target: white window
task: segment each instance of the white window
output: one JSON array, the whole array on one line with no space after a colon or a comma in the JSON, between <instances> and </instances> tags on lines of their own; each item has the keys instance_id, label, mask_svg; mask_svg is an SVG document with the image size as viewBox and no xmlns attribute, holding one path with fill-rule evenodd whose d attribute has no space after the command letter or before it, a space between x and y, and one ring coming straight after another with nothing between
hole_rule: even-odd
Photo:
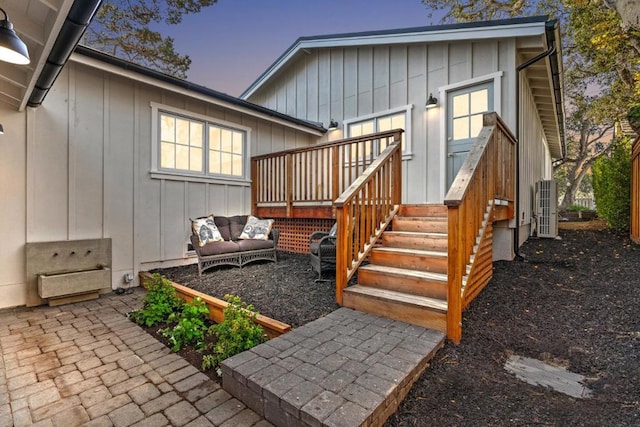
<instances>
[{"instance_id":1,"label":"white window","mask_svg":"<svg viewBox=\"0 0 640 427\"><path fill-rule=\"evenodd\" d=\"M411 154L410 139L410 127L412 105L401 108L344 121L346 130L346 135L348 138L357 137L374 133L393 130L394 129L401 129L405 130L402 136L402 148L403 158L410 158ZM368 155L371 153L367 152L363 155ZM386 147L380 147L381 150Z\"/></svg>"},{"instance_id":2,"label":"white window","mask_svg":"<svg viewBox=\"0 0 640 427\"><path fill-rule=\"evenodd\" d=\"M250 129L242 126L197 115L152 103L153 138L156 142L152 155L152 177L164 177L176 179L203 180L220 179L247 180L248 164L247 140Z\"/></svg>"}]
</instances>

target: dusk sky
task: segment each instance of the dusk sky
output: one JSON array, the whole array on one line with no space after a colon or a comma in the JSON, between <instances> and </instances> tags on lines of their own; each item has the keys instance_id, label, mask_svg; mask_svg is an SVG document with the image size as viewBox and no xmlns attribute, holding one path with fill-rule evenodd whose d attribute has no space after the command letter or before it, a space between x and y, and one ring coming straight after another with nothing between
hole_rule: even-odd
<instances>
[{"instance_id":1,"label":"dusk sky","mask_svg":"<svg viewBox=\"0 0 640 427\"><path fill-rule=\"evenodd\" d=\"M195 15L186 16L180 25L163 27L160 31L175 38L176 51L190 56L193 62L188 73L188 80L231 95L238 96L299 37L338 33L422 26L439 23L429 21L427 10L420 0L219 0L216 4Z\"/></svg>"}]
</instances>

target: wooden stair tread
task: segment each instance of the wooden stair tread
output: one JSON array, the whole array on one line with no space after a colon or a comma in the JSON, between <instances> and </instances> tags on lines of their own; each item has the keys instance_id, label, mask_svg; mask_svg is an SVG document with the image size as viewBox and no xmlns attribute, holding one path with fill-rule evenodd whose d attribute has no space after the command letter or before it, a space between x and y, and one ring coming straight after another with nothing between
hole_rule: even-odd
<instances>
[{"instance_id":1,"label":"wooden stair tread","mask_svg":"<svg viewBox=\"0 0 640 427\"><path fill-rule=\"evenodd\" d=\"M358 285L354 285L345 289L345 292L355 293L368 296L376 299L389 300L422 307L426 309L436 310L441 312L446 313L447 309L447 302L442 300L428 297L413 295L405 293L389 290Z\"/></svg>"},{"instance_id":2,"label":"wooden stair tread","mask_svg":"<svg viewBox=\"0 0 640 427\"><path fill-rule=\"evenodd\" d=\"M438 222L447 222L448 218L447 217L435 216L426 217L420 216L409 216L395 215L397 216L393 219L396 220L417 221L424 221L429 222L427 221Z\"/></svg>"},{"instance_id":3,"label":"wooden stair tread","mask_svg":"<svg viewBox=\"0 0 640 427\"><path fill-rule=\"evenodd\" d=\"M384 231L384 233L391 235L399 236L412 237L427 237L441 239L447 239L448 237L446 233L426 232L401 231Z\"/></svg>"},{"instance_id":4,"label":"wooden stair tread","mask_svg":"<svg viewBox=\"0 0 640 427\"><path fill-rule=\"evenodd\" d=\"M375 271L375 272L386 275L394 275L398 276L440 281L447 282L447 274L427 272L426 271L412 270L394 267L385 266L381 266L373 264L368 264L359 268L362 270Z\"/></svg>"},{"instance_id":5,"label":"wooden stair tread","mask_svg":"<svg viewBox=\"0 0 640 427\"><path fill-rule=\"evenodd\" d=\"M443 258L447 258L447 251L433 251L417 249L402 248L396 247L383 247L377 247L372 250L379 252L390 252L394 253L421 256L427 256Z\"/></svg>"}]
</instances>

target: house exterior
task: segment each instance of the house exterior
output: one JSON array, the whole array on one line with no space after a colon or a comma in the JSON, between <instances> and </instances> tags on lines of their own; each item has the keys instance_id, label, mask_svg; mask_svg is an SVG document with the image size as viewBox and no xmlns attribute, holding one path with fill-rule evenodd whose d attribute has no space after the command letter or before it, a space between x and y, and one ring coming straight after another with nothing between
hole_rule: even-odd
<instances>
[{"instance_id":1,"label":"house exterior","mask_svg":"<svg viewBox=\"0 0 640 427\"><path fill-rule=\"evenodd\" d=\"M403 162L403 201L410 203L442 203L459 157L468 147L482 112L495 110L520 138L520 200L517 217L521 243L528 235L532 219L531 188L537 180L551 177L551 159L562 156L561 63L559 59L558 29L541 18L300 39L239 98L176 79L80 46L71 54L80 36L67 38L64 21L83 19L87 26L99 3L67 0L51 16L42 45L31 69L17 91L0 87L0 112L5 133L0 144L0 235L4 236L0 251L0 308L41 303L27 270L26 247L29 243L111 238L111 288L123 287L126 275L158 267L195 263L195 258L188 249L189 219L211 213L230 215L251 213L251 157L397 127L404 128ZM515 223L503 223L494 242L496 257L512 259ZM13 65L0 64L0 73L6 78L16 73ZM425 110L425 103L431 93L438 98L438 108ZM519 73L518 66L547 51L544 57ZM326 131L331 118L340 122L337 130ZM35 2L46 9L47 2Z\"/></svg>"},{"instance_id":2,"label":"house exterior","mask_svg":"<svg viewBox=\"0 0 640 427\"><path fill-rule=\"evenodd\" d=\"M338 129L329 131L319 143L399 127L405 130L403 145L403 204L443 203L452 181L465 158L471 143L482 127L482 112L496 111L519 140L518 194L516 219L495 224L493 259L512 259L516 248L528 238L534 226L534 187L539 180L552 179L552 160L564 156L562 65L558 25L542 17L505 20L300 38L284 53L242 94L241 98L298 118L328 124L332 119L339 123ZM424 108L430 96L437 98L437 108Z\"/></svg>"}]
</instances>

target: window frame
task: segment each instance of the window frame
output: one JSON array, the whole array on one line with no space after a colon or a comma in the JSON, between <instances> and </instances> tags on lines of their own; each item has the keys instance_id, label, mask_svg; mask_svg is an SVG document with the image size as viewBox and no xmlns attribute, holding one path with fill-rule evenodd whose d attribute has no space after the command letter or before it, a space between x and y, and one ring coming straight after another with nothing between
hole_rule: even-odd
<instances>
[{"instance_id":1,"label":"window frame","mask_svg":"<svg viewBox=\"0 0 640 427\"><path fill-rule=\"evenodd\" d=\"M151 178L193 182L220 183L234 182L247 186L251 184L250 173L250 163L251 155L250 150L251 128L246 126L181 109L162 104L151 102L151 139L152 143L150 172ZM203 172L198 172L176 169L164 168L160 167L160 157L161 149L160 130L161 122L160 117L162 113L192 121L201 122L203 126ZM244 133L242 160L243 172L242 176L209 173L209 152L210 148L209 133L210 126L215 126L221 128Z\"/></svg>"},{"instance_id":2,"label":"window frame","mask_svg":"<svg viewBox=\"0 0 640 427\"><path fill-rule=\"evenodd\" d=\"M402 159L407 160L411 159L413 155L412 149L411 138L412 131L411 113L414 106L412 103L404 106L357 117L343 120L343 124L346 138L351 138L349 130L350 130L350 126L363 122L369 121L374 119L376 127L378 120L404 112L405 116L405 122L404 137L405 149L402 153ZM374 133L379 131L374 130Z\"/></svg>"}]
</instances>

